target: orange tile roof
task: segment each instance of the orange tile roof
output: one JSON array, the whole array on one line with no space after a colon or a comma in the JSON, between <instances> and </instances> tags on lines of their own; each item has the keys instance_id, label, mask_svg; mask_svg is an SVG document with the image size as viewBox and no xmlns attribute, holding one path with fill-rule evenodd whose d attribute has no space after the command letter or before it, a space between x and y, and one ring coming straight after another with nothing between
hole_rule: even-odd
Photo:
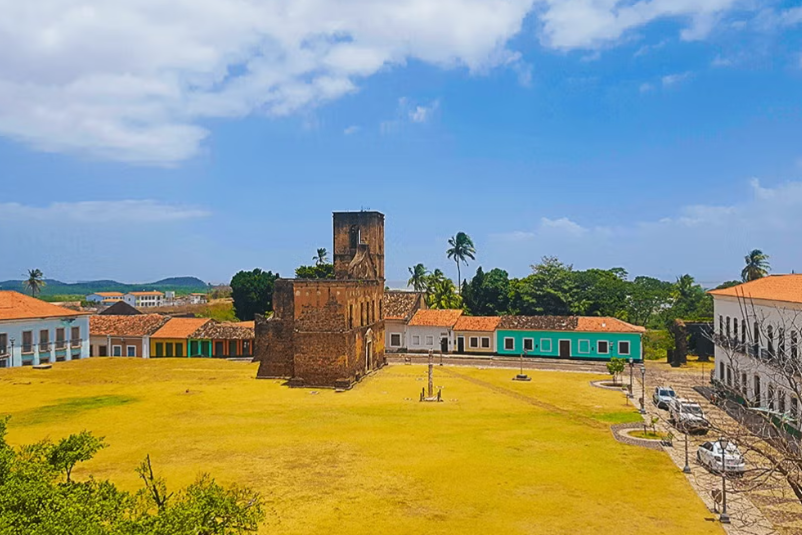
<instances>
[{"instance_id":1,"label":"orange tile roof","mask_svg":"<svg viewBox=\"0 0 802 535\"><path fill-rule=\"evenodd\" d=\"M95 315L90 317L90 334L93 336L148 336L152 334L169 321L169 317L156 314L143 314L139 315Z\"/></svg>"},{"instance_id":2,"label":"orange tile roof","mask_svg":"<svg viewBox=\"0 0 802 535\"><path fill-rule=\"evenodd\" d=\"M588 332L606 332L629 333L646 333L645 327L633 325L613 317L578 317L577 331Z\"/></svg>"},{"instance_id":3,"label":"orange tile roof","mask_svg":"<svg viewBox=\"0 0 802 535\"><path fill-rule=\"evenodd\" d=\"M158 291L132 291L134 292L129 292L129 295L139 296L158 295L164 295L162 292Z\"/></svg>"},{"instance_id":4,"label":"orange tile roof","mask_svg":"<svg viewBox=\"0 0 802 535\"><path fill-rule=\"evenodd\" d=\"M446 309L429 309L425 310L418 310L409 322L408 326L453 327L463 312L462 310Z\"/></svg>"},{"instance_id":5,"label":"orange tile roof","mask_svg":"<svg viewBox=\"0 0 802 535\"><path fill-rule=\"evenodd\" d=\"M124 294L120 292L95 292L95 293L91 295L97 295L103 297L122 297Z\"/></svg>"},{"instance_id":6,"label":"orange tile roof","mask_svg":"<svg viewBox=\"0 0 802 535\"><path fill-rule=\"evenodd\" d=\"M14 291L0 291L0 320L13 320L47 318L56 317L71 317L88 315L88 313L75 311L36 299Z\"/></svg>"},{"instance_id":7,"label":"orange tile roof","mask_svg":"<svg viewBox=\"0 0 802 535\"><path fill-rule=\"evenodd\" d=\"M499 324L501 317L467 316L461 315L454 326L454 331L473 331L490 332L495 331Z\"/></svg>"},{"instance_id":8,"label":"orange tile roof","mask_svg":"<svg viewBox=\"0 0 802 535\"><path fill-rule=\"evenodd\" d=\"M802 274L787 274L785 275L772 275L725 289L713 290L707 292L714 296L726 296L747 299L755 299L779 301L783 302L802 303Z\"/></svg>"},{"instance_id":9,"label":"orange tile roof","mask_svg":"<svg viewBox=\"0 0 802 535\"><path fill-rule=\"evenodd\" d=\"M202 327L212 320L208 318L171 318L168 322L153 334L151 338L170 339L180 339L189 338Z\"/></svg>"},{"instance_id":10,"label":"orange tile roof","mask_svg":"<svg viewBox=\"0 0 802 535\"><path fill-rule=\"evenodd\" d=\"M230 322L231 325L248 328L254 329L255 327L255 321L251 320L253 321Z\"/></svg>"},{"instance_id":11,"label":"orange tile roof","mask_svg":"<svg viewBox=\"0 0 802 535\"><path fill-rule=\"evenodd\" d=\"M384 293L383 302L383 310L385 319L394 320L409 320L419 308L424 309L426 308L425 302L423 298L424 294L421 292L391 290Z\"/></svg>"}]
</instances>

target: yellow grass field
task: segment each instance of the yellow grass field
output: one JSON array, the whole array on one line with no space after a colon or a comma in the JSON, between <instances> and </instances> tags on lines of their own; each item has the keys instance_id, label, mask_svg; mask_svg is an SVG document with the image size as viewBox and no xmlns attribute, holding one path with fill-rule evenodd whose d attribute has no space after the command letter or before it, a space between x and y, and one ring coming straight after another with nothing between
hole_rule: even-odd
<instances>
[{"instance_id":1,"label":"yellow grass field","mask_svg":"<svg viewBox=\"0 0 802 535\"><path fill-rule=\"evenodd\" d=\"M426 383L424 366L389 366L345 393L285 388L277 381L255 380L256 365L199 359L96 359L58 364L46 372L25 368L0 370L1 412L11 413L9 440L16 445L87 429L106 437L109 446L74 474L79 479L91 473L130 490L139 487L133 468L149 452L158 471L173 486L188 484L202 470L227 484L236 482L254 487L264 495L269 516L261 532L273 534L339 533L372 535L443 534L702 534L723 532L665 453L620 444L611 437L609 424L635 418L619 393L591 387L589 381L600 377L580 373L532 372L533 382L512 382L513 370L437 367L435 384L443 387L444 404L418 403L419 392Z\"/></svg>"}]
</instances>

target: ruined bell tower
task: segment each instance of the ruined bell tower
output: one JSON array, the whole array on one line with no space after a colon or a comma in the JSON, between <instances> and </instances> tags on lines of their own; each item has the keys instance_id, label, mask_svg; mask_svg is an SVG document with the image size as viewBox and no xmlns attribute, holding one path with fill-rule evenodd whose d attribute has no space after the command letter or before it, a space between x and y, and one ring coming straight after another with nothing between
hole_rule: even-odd
<instances>
[{"instance_id":1,"label":"ruined bell tower","mask_svg":"<svg viewBox=\"0 0 802 535\"><path fill-rule=\"evenodd\" d=\"M384 281L384 216L381 212L369 211L333 213L333 221L334 271L336 279L374 279Z\"/></svg>"}]
</instances>

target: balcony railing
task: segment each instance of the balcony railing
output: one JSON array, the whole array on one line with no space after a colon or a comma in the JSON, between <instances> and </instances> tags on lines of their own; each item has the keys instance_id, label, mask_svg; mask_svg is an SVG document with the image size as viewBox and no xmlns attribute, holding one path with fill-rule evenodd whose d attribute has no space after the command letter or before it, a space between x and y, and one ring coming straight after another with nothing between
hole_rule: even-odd
<instances>
[{"instance_id":1,"label":"balcony railing","mask_svg":"<svg viewBox=\"0 0 802 535\"><path fill-rule=\"evenodd\" d=\"M0 346L0 357L4 357L9 355L10 353L10 346Z\"/></svg>"},{"instance_id":2,"label":"balcony railing","mask_svg":"<svg viewBox=\"0 0 802 535\"><path fill-rule=\"evenodd\" d=\"M48 342L38 343L39 352L49 352L51 349L51 344Z\"/></svg>"},{"instance_id":3,"label":"balcony railing","mask_svg":"<svg viewBox=\"0 0 802 535\"><path fill-rule=\"evenodd\" d=\"M25 355L34 353L34 348L33 344L23 344L21 347L21 353Z\"/></svg>"},{"instance_id":4,"label":"balcony railing","mask_svg":"<svg viewBox=\"0 0 802 535\"><path fill-rule=\"evenodd\" d=\"M72 339L70 342L71 347L74 348L80 348L82 344L82 339L78 338L80 339Z\"/></svg>"},{"instance_id":5,"label":"balcony railing","mask_svg":"<svg viewBox=\"0 0 802 535\"><path fill-rule=\"evenodd\" d=\"M62 350L66 349L68 343L64 340L57 340L55 343L55 349L58 350Z\"/></svg>"}]
</instances>

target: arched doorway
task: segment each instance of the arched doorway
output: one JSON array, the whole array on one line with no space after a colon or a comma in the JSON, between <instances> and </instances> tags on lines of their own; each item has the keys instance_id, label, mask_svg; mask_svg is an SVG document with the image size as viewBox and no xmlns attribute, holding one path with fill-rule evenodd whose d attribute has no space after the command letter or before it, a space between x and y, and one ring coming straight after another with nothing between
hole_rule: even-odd
<instances>
[{"instance_id":1,"label":"arched doorway","mask_svg":"<svg viewBox=\"0 0 802 535\"><path fill-rule=\"evenodd\" d=\"M368 329L365 336L365 370L366 372L370 371L373 367L373 334L372 329Z\"/></svg>"}]
</instances>

